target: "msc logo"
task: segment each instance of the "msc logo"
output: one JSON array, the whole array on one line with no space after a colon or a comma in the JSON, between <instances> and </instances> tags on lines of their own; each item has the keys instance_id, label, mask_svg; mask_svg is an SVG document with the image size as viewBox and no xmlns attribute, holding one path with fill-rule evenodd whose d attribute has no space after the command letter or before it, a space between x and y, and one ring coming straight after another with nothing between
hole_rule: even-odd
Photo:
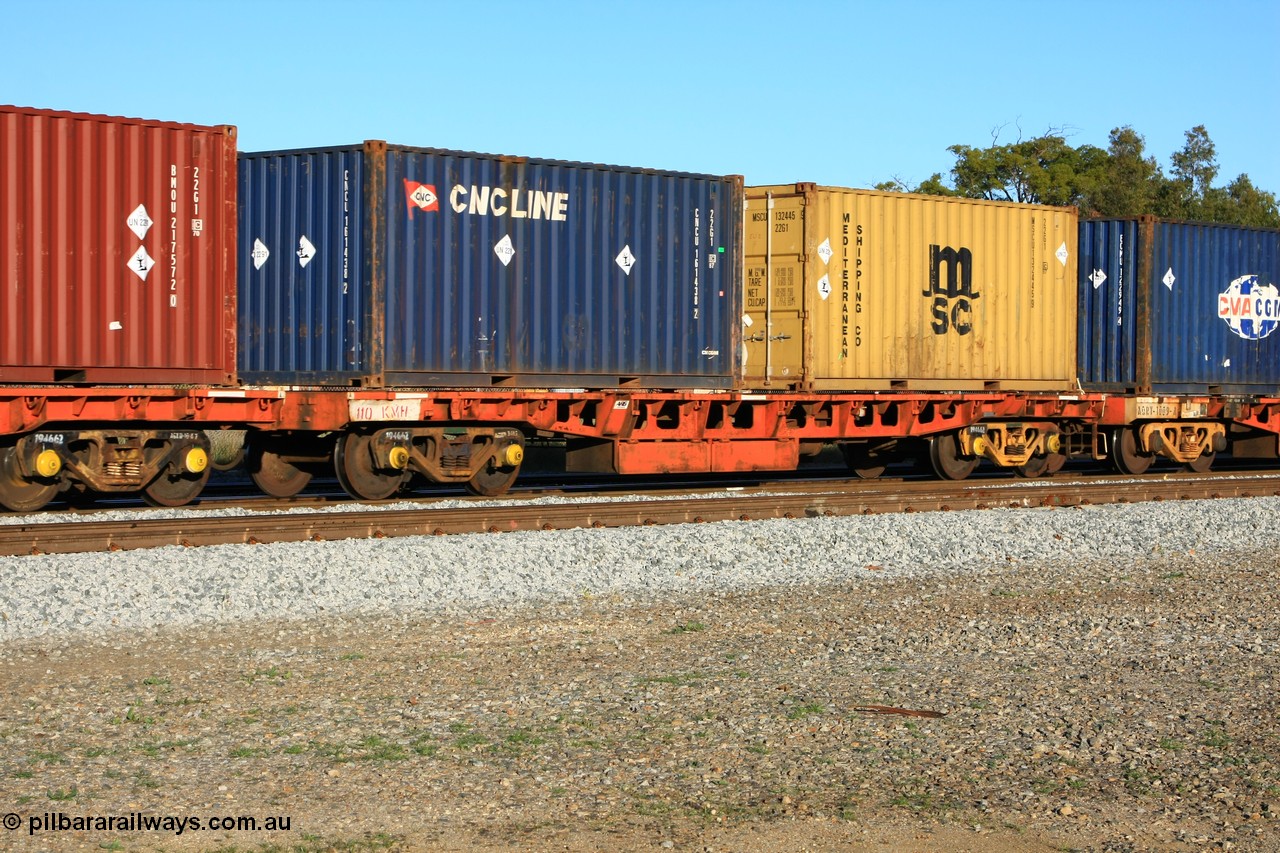
<instances>
[{"instance_id":1,"label":"msc logo","mask_svg":"<svg viewBox=\"0 0 1280 853\"><path fill-rule=\"evenodd\" d=\"M412 218L415 208L425 211L439 211L439 199L434 185L427 185L404 179L407 202L410 218Z\"/></svg>"},{"instance_id":2,"label":"msc logo","mask_svg":"<svg viewBox=\"0 0 1280 853\"><path fill-rule=\"evenodd\" d=\"M972 255L968 248L955 249L930 245L930 287L922 293L927 297L933 297L931 312L934 319L930 327L936 335L943 335L953 328L960 336L972 332L972 304L980 295L973 291L972 274ZM945 282L942 275L942 268L946 264Z\"/></svg>"}]
</instances>

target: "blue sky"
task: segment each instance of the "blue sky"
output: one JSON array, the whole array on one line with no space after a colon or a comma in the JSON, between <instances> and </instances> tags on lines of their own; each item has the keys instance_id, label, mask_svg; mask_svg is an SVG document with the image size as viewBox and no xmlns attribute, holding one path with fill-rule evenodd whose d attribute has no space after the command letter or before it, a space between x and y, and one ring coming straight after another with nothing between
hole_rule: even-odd
<instances>
[{"instance_id":1,"label":"blue sky","mask_svg":"<svg viewBox=\"0 0 1280 853\"><path fill-rule=\"evenodd\" d=\"M1280 193L1280 4L1273 0L1078 2L698 2L342 2L277 0L202 2L0 0L6 33L0 56L1 101L20 105L238 126L240 150L319 147L376 139L404 144L712 173L739 173L753 184L807 181L863 188L896 176L912 184L950 167L949 144L985 145L1063 128L1072 144L1106 145L1111 128L1132 124L1165 169L1188 129L1204 123L1217 147L1220 186L1244 171L1263 189Z\"/></svg>"}]
</instances>

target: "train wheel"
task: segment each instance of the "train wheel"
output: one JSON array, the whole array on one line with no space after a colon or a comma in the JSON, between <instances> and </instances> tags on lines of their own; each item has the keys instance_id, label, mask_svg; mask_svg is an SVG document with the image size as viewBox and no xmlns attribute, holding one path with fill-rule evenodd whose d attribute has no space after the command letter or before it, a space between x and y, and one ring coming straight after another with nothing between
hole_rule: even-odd
<instances>
[{"instance_id":1,"label":"train wheel","mask_svg":"<svg viewBox=\"0 0 1280 853\"><path fill-rule=\"evenodd\" d=\"M472 477L466 484L465 488L470 494L489 497L498 496L506 493L517 478L519 471L519 466L509 467L495 467L489 466Z\"/></svg>"},{"instance_id":2,"label":"train wheel","mask_svg":"<svg viewBox=\"0 0 1280 853\"><path fill-rule=\"evenodd\" d=\"M1066 456L1061 453L1050 453L1043 456L1033 457L1026 465L1014 466L1014 472L1019 476L1029 478L1035 478L1047 476L1051 476L1061 470L1066 461Z\"/></svg>"},{"instance_id":3,"label":"train wheel","mask_svg":"<svg viewBox=\"0 0 1280 853\"><path fill-rule=\"evenodd\" d=\"M0 449L0 505L14 512L33 512L46 506L57 494L59 486L56 481L33 480L23 477L19 470L16 448L11 447Z\"/></svg>"},{"instance_id":4,"label":"train wheel","mask_svg":"<svg viewBox=\"0 0 1280 853\"><path fill-rule=\"evenodd\" d=\"M406 482L407 474L401 471L386 471L376 468L369 436L349 432L336 441L334 453L335 470L340 483L346 492L354 497L367 500L380 500L388 498L397 493Z\"/></svg>"},{"instance_id":5,"label":"train wheel","mask_svg":"<svg viewBox=\"0 0 1280 853\"><path fill-rule=\"evenodd\" d=\"M876 479L883 474L887 466L883 457L871 452L866 444L856 443L841 443L840 448L848 469L858 477L862 479Z\"/></svg>"},{"instance_id":6,"label":"train wheel","mask_svg":"<svg viewBox=\"0 0 1280 853\"><path fill-rule=\"evenodd\" d=\"M208 481L212 468L206 466L199 474L183 473L173 476L167 471L163 472L154 480L144 488L142 498L147 504L159 507L179 507L189 503L198 497Z\"/></svg>"},{"instance_id":7,"label":"train wheel","mask_svg":"<svg viewBox=\"0 0 1280 853\"><path fill-rule=\"evenodd\" d=\"M311 472L300 469L282 457L281 448L284 442L262 438L254 438L249 441L245 454L246 466L253 481L261 491L270 496L278 498L287 498L297 495L309 484L313 476Z\"/></svg>"},{"instance_id":8,"label":"train wheel","mask_svg":"<svg viewBox=\"0 0 1280 853\"><path fill-rule=\"evenodd\" d=\"M1216 452L1211 451L1202 454L1194 460L1186 464L1186 469L1193 472L1200 473L1207 473L1211 468L1216 458Z\"/></svg>"},{"instance_id":9,"label":"train wheel","mask_svg":"<svg viewBox=\"0 0 1280 853\"><path fill-rule=\"evenodd\" d=\"M1139 451L1136 431L1128 428L1118 428L1114 433L1112 439L1111 455L1112 461L1117 470L1122 474L1137 475L1145 473L1151 466L1155 458L1154 454L1144 454Z\"/></svg>"},{"instance_id":10,"label":"train wheel","mask_svg":"<svg viewBox=\"0 0 1280 853\"><path fill-rule=\"evenodd\" d=\"M944 480L962 480L969 476L976 468L980 461L978 457L965 458L961 456L957 437L953 432L936 436L930 440L930 458L934 472Z\"/></svg>"},{"instance_id":11,"label":"train wheel","mask_svg":"<svg viewBox=\"0 0 1280 853\"><path fill-rule=\"evenodd\" d=\"M1014 473L1021 477L1028 478L1038 478L1046 475L1049 465L1049 460L1047 456L1032 456L1026 464L1013 466Z\"/></svg>"}]
</instances>

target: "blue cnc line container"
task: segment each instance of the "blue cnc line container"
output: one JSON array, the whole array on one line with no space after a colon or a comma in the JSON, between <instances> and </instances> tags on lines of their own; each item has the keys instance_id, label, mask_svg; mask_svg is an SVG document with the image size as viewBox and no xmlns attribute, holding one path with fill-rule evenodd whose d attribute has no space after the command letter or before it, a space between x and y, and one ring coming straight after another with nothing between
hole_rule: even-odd
<instances>
[{"instance_id":1,"label":"blue cnc line container","mask_svg":"<svg viewBox=\"0 0 1280 853\"><path fill-rule=\"evenodd\" d=\"M243 154L239 157L240 241L238 264L241 379L250 384L443 387L730 388L740 359L742 180L736 176L711 176L397 146L372 141L349 147Z\"/></svg>"}]
</instances>

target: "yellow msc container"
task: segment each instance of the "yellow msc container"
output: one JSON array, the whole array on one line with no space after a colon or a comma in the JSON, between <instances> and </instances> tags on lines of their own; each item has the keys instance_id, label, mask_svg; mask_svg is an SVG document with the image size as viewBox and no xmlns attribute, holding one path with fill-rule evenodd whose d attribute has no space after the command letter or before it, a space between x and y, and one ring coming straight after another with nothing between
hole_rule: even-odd
<instances>
[{"instance_id":1,"label":"yellow msc container","mask_svg":"<svg viewBox=\"0 0 1280 853\"><path fill-rule=\"evenodd\" d=\"M1062 391L1075 388L1077 215L1075 209L796 184L747 188L746 195L743 377L745 388L767 390L992 390Z\"/></svg>"}]
</instances>

